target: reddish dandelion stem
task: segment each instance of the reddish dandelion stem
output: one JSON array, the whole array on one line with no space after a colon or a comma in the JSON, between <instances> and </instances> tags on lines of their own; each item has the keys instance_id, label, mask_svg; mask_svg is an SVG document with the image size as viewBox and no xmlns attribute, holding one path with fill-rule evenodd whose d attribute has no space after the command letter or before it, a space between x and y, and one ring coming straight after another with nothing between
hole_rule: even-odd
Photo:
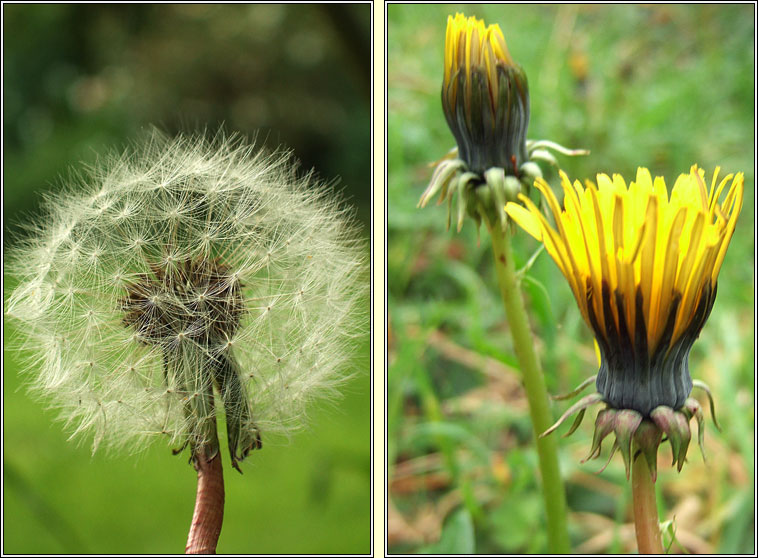
<instances>
[{"instance_id":1,"label":"reddish dandelion stem","mask_svg":"<svg viewBox=\"0 0 758 558\"><path fill-rule=\"evenodd\" d=\"M218 453L209 461L205 458L205 453L201 450L194 461L198 476L198 480L196 500L192 522L185 550L186 554L215 554L223 520L224 502L224 484L221 457Z\"/></svg>"},{"instance_id":2,"label":"reddish dandelion stem","mask_svg":"<svg viewBox=\"0 0 758 558\"><path fill-rule=\"evenodd\" d=\"M632 483L634 518L639 554L664 554L663 549L656 501L655 488L647 462L642 455L638 455L632 466Z\"/></svg>"}]
</instances>

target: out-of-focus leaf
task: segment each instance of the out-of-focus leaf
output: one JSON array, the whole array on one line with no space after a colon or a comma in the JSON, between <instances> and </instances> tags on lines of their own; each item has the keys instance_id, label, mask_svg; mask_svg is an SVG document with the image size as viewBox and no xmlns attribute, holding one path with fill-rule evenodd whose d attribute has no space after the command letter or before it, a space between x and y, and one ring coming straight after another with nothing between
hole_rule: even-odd
<instances>
[{"instance_id":1,"label":"out-of-focus leaf","mask_svg":"<svg viewBox=\"0 0 758 558\"><path fill-rule=\"evenodd\" d=\"M473 554L476 552L475 545L475 534L473 521L470 514L467 509L463 508L455 512L445 523L440 539L437 543L430 545L419 550L419 553L444 555L449 554Z\"/></svg>"}]
</instances>

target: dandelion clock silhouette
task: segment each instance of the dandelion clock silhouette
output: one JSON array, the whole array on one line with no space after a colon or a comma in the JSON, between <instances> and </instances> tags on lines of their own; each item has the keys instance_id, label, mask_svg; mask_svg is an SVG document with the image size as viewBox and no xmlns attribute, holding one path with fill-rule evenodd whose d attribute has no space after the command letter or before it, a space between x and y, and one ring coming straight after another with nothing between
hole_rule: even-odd
<instances>
[{"instance_id":1,"label":"dandelion clock silhouette","mask_svg":"<svg viewBox=\"0 0 758 558\"><path fill-rule=\"evenodd\" d=\"M225 414L229 456L234 469L251 451L262 448L269 434L286 433L303 426L307 403L316 397L333 396L350 371L355 337L366 332L364 304L368 283L368 267L356 224L341 202L325 194L312 175L298 176L293 158L287 152L262 152L239 137L182 136L171 140L155 130L125 153L108 155L46 201L47 218L28 226L32 233L10 253L7 264L19 283L6 302L6 314L19 324L23 346L35 357L29 368L32 390L59 410L74 436L90 436L94 447L136 448L155 438L164 438L177 453L187 450L198 475L197 500L186 548L187 553L214 553L222 525L224 496L221 449L216 424L217 411Z\"/></svg>"}]
</instances>

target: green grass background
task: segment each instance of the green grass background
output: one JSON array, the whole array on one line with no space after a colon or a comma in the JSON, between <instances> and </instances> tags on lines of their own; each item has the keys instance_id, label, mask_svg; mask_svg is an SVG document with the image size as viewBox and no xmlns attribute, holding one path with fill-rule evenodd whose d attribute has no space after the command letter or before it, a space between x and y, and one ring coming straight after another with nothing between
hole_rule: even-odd
<instances>
[{"instance_id":1,"label":"green grass background","mask_svg":"<svg viewBox=\"0 0 758 558\"><path fill-rule=\"evenodd\" d=\"M367 240L370 205L370 5L4 5L4 248L13 244L24 221L35 218L41 192L59 187L70 166L93 161L99 151L119 149L153 124L172 134L200 129L241 132L272 148L282 144L292 148L305 170L313 168L348 200L361 220ZM171 448L156 442L138 456L90 454L86 439L81 446L70 442L55 414L25 394L24 379L33 373L6 344L17 333L5 324L3 359L3 552L11 554L183 553L192 515L197 475L185 456L171 456ZM244 476L232 470L225 452L226 510L218 551L222 553L369 553L371 536L370 349L368 335L356 347L355 377L344 386L344 400L313 406L308 427L287 443L269 444L242 463Z\"/></svg>"},{"instance_id":2,"label":"green grass background","mask_svg":"<svg viewBox=\"0 0 758 558\"><path fill-rule=\"evenodd\" d=\"M682 473L671 468L668 444L660 451L658 492L662 518L676 517L677 551L754 553L754 225L755 219L754 6L748 5L560 5L388 5L388 279L390 342L388 375L389 543L390 552L540 553L546 550L544 519L535 472L537 464L524 394L520 387L518 367L496 285L489 239L469 219L460 234L445 230L446 206L415 207L431 175L430 165L455 145L439 104L446 17L460 11L502 26L510 52L530 77L531 117L528 136L592 150L590 157L557 157L571 178L593 178L597 172L620 173L630 181L642 165L671 184L695 162L707 171L745 172L745 203L719 278L719 293L712 314L690 356L691 374L712 386L723 432L717 433L708 418L705 437L709 463L704 465L694 441ZM591 410L574 436L559 441L561 468L567 483L572 545L576 552L636 552L631 522L630 493L618 455L601 475L594 475L608 457L609 441L600 460L581 464L589 449L595 412ZM568 286L550 257L542 253L523 283L549 391L563 394L597 371L590 330L582 321ZM518 266L524 264L538 244L520 233L514 241ZM547 180L557 187L557 171L543 167ZM556 418L570 403L553 403Z\"/></svg>"}]
</instances>

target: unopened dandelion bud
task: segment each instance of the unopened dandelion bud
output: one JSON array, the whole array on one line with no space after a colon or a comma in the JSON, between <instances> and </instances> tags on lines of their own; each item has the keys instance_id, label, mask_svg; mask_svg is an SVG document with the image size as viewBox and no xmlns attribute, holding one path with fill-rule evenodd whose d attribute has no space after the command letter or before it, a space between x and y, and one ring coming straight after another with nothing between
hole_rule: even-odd
<instances>
[{"instance_id":1,"label":"unopened dandelion bud","mask_svg":"<svg viewBox=\"0 0 758 558\"><path fill-rule=\"evenodd\" d=\"M510 55L502 32L497 24L485 27L484 21L458 13L455 17L448 17L442 91L442 105L448 124L456 139L460 155L472 172L483 174L486 169L493 167L510 168L513 173L526 159L526 134L529 118L529 98L526 74L514 61Z\"/></svg>"},{"instance_id":2,"label":"unopened dandelion bud","mask_svg":"<svg viewBox=\"0 0 758 558\"><path fill-rule=\"evenodd\" d=\"M461 207L473 207L468 213L478 225L483 219L489 228L499 225L503 230L507 222L502 200L516 202L523 188L528 193L535 179L543 175L534 160L556 161L546 148L555 148L572 155L586 152L568 150L553 142L526 140L530 114L528 82L526 74L510 55L503 33L497 24L486 26L482 20L458 13L448 17L444 53L444 66L442 90L442 109L458 147L439 161L429 185L417 204L423 208L436 193L448 201L448 222L454 195L480 197L476 205L465 200L459 204L457 228L461 230L464 212ZM462 184L453 177L470 174L476 175L478 180L467 188L448 188L449 184ZM489 188L493 191L486 204L480 200L485 197L474 189Z\"/></svg>"}]
</instances>

